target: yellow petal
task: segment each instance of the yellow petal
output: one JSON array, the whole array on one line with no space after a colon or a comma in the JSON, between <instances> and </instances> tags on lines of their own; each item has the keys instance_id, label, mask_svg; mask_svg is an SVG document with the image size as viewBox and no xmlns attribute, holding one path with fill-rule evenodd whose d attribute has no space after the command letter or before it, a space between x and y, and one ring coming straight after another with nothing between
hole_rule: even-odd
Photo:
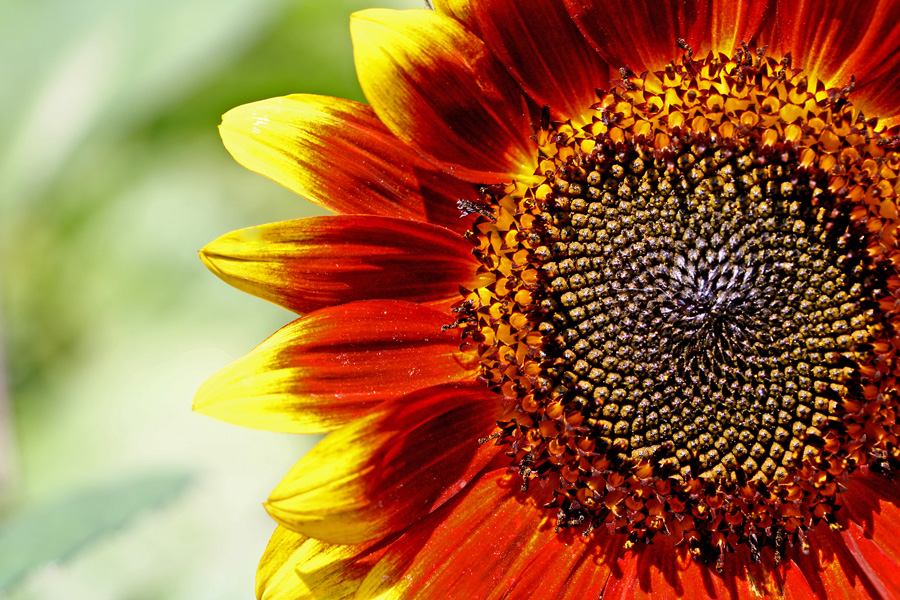
<instances>
[{"instance_id":1,"label":"yellow petal","mask_svg":"<svg viewBox=\"0 0 900 600\"><path fill-rule=\"evenodd\" d=\"M451 331L440 331L449 319L446 314L414 303L394 301L368 301L341 305L318 310L284 327L248 354L217 373L200 388L195 398L194 411L244 426L291 433L313 433L333 430L361 416L380 403L431 385L474 377L472 359L459 350L459 336Z\"/></svg>"},{"instance_id":2,"label":"yellow petal","mask_svg":"<svg viewBox=\"0 0 900 600\"><path fill-rule=\"evenodd\" d=\"M333 543L357 543L382 537L401 530L451 497L447 490L461 490L497 453L497 448L489 444L478 444L477 440L491 432L502 414L501 398L478 383L435 386L380 405L368 415L329 435L300 460L272 493L266 507L272 517L281 524L305 535Z\"/></svg>"},{"instance_id":3,"label":"yellow petal","mask_svg":"<svg viewBox=\"0 0 900 600\"><path fill-rule=\"evenodd\" d=\"M537 146L529 139L533 132L525 101L520 88L478 38L455 19L427 10L398 11L373 9L354 13L351 24L357 70L363 91L379 118L395 135L456 177L478 183L497 183L533 176Z\"/></svg>"},{"instance_id":4,"label":"yellow petal","mask_svg":"<svg viewBox=\"0 0 900 600\"><path fill-rule=\"evenodd\" d=\"M339 600L352 598L374 562L381 553L372 549L372 544L349 545L335 545L306 537L283 527L277 527L260 562L256 580L256 595L259 600Z\"/></svg>"},{"instance_id":5,"label":"yellow petal","mask_svg":"<svg viewBox=\"0 0 900 600\"><path fill-rule=\"evenodd\" d=\"M295 220L244 229L221 236L201 250L201 260L220 278L239 289L299 313L304 313L324 307L361 300L392 299L446 305L459 298L459 285L471 287L477 278L470 244L459 235L441 227L403 219L366 215L334 215Z\"/></svg>"},{"instance_id":6,"label":"yellow petal","mask_svg":"<svg viewBox=\"0 0 900 600\"><path fill-rule=\"evenodd\" d=\"M455 203L460 198L475 199L475 188L437 170L392 134L379 120L370 107L353 101L306 94L299 94L260 101L234 108L223 116L220 131L225 146L237 161L249 169L262 174L327 209L340 214L377 214L430 222L452 227L460 222Z\"/></svg>"},{"instance_id":7,"label":"yellow petal","mask_svg":"<svg viewBox=\"0 0 900 600\"><path fill-rule=\"evenodd\" d=\"M470 0L433 0L434 7L437 12L451 16L471 28L471 25L474 24L474 11Z\"/></svg>"}]
</instances>

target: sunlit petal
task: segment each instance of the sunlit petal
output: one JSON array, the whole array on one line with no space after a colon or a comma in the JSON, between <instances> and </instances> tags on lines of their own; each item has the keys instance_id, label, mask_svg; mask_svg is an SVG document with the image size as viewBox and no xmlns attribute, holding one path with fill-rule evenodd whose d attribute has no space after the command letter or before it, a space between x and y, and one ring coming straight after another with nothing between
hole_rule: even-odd
<instances>
[{"instance_id":1,"label":"sunlit petal","mask_svg":"<svg viewBox=\"0 0 900 600\"><path fill-rule=\"evenodd\" d=\"M471 383L464 385L449 385L427 388L379 406L364 417L328 436L299 462L272 493L266 506L270 514L282 525L312 537L334 543L352 544L372 540L402 529L435 508L439 501L447 501L447 489L458 491L499 452L493 445L480 445L477 440L491 432L503 412L490 393L479 386Z\"/></svg>"},{"instance_id":2,"label":"sunlit petal","mask_svg":"<svg viewBox=\"0 0 900 600\"><path fill-rule=\"evenodd\" d=\"M446 315L427 307L399 301L365 301L321 309L297 320L280 330L252 351L210 378L197 393L193 410L227 421L250 427L295 433L309 433L333 430L363 415L380 403L431 385L473 377L473 358L459 350L458 336L440 329L448 323Z\"/></svg>"},{"instance_id":3,"label":"sunlit petal","mask_svg":"<svg viewBox=\"0 0 900 600\"><path fill-rule=\"evenodd\" d=\"M478 197L475 188L439 171L394 136L378 119L370 107L347 100L304 94L298 94L261 101L237 107L224 115L220 130L225 146L241 165L266 176L325 208L341 214L375 214L430 222L453 228L463 228L469 225L453 210L459 198L474 200Z\"/></svg>"},{"instance_id":4,"label":"sunlit petal","mask_svg":"<svg viewBox=\"0 0 900 600\"><path fill-rule=\"evenodd\" d=\"M521 90L480 40L455 20L431 11L395 11L374 9L356 13L351 22L357 69L363 90L378 116L396 136L457 177L479 183L502 182L531 173L535 168L534 147L529 139L532 132L531 122Z\"/></svg>"},{"instance_id":5,"label":"sunlit petal","mask_svg":"<svg viewBox=\"0 0 900 600\"><path fill-rule=\"evenodd\" d=\"M201 250L201 257L208 268L225 281L237 288L299 313L347 302L372 299L394 299L447 305L458 293L458 285L476 282L470 246L462 237L443 228L396 218L356 216L325 216L278 223L239 230L218 238Z\"/></svg>"}]
</instances>

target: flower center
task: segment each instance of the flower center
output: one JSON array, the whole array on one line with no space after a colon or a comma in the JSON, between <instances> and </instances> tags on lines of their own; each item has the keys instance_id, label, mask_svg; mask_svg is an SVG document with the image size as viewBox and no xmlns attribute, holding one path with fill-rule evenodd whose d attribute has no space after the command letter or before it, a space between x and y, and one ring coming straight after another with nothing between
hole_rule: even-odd
<instances>
[{"instance_id":1,"label":"flower center","mask_svg":"<svg viewBox=\"0 0 900 600\"><path fill-rule=\"evenodd\" d=\"M485 190L485 203L470 235L490 284L469 292L457 310L464 313L464 333L478 343L483 376L510 407L494 438L506 446L526 489L533 479L554 486L557 527L581 526L586 534L604 524L641 542L663 531L687 541L696 558L721 563L726 552L746 543L756 559L763 546L773 546L777 561L789 543L805 548L806 531L821 520L835 526L842 482L855 469L893 470L899 463L894 321L898 321L897 230L898 142L846 101L850 88L827 90L790 69L790 60L776 61L742 49L732 58L683 59L660 72L628 77L594 106L596 118L581 130L546 119L536 137L540 146L539 184L515 183Z\"/></svg>"},{"instance_id":2,"label":"flower center","mask_svg":"<svg viewBox=\"0 0 900 600\"><path fill-rule=\"evenodd\" d=\"M639 149L618 151L601 144L597 153L569 158L554 179L555 192L545 202L545 246L537 248L548 287L539 308L547 351L553 362L540 384L550 400L578 408L595 438L620 459L641 461L656 456L653 468L682 479L695 474L718 481L746 479L783 480L795 463L795 455L818 455L821 435L845 413L841 401L853 372L846 359L855 356L858 344L871 341L867 327L875 323L873 311L862 306L886 280L882 271L867 269L852 242L865 234L827 198L813 200L809 175L795 172L796 157L789 152L750 151L743 142L732 140L718 144L701 134L688 144L678 143L670 161L643 161Z\"/></svg>"}]
</instances>

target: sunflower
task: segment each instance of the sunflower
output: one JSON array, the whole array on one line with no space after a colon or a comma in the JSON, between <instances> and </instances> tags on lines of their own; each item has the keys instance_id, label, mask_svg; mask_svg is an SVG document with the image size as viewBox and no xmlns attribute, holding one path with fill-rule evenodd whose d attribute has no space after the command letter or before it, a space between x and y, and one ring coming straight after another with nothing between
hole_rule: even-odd
<instances>
[{"instance_id":1,"label":"sunflower","mask_svg":"<svg viewBox=\"0 0 900 600\"><path fill-rule=\"evenodd\" d=\"M220 129L226 147L239 162L337 214L242 229L213 241L200 252L204 263L223 281L302 315L206 382L197 395L196 411L247 426L293 433L330 432L278 485L265 505L278 527L258 567L258 598L695 598L816 597L890 598L900 596L900 457L898 407L900 292L897 196L900 188L900 2L652 0L441 0L431 10L363 10L351 18L357 72L368 103L297 94L240 106L225 115Z\"/></svg>"}]
</instances>

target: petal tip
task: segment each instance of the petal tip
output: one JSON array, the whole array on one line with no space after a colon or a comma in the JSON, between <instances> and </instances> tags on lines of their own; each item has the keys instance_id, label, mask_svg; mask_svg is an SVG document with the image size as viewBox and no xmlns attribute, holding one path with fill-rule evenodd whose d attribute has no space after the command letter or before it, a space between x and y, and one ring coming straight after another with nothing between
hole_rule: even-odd
<instances>
[{"instance_id":1,"label":"petal tip","mask_svg":"<svg viewBox=\"0 0 900 600\"><path fill-rule=\"evenodd\" d=\"M193 399L192 411L205 416L214 416L214 410L210 409L217 404L216 397L216 392L219 388L217 381L220 377L220 373L216 373L205 381L196 392Z\"/></svg>"},{"instance_id":2,"label":"petal tip","mask_svg":"<svg viewBox=\"0 0 900 600\"><path fill-rule=\"evenodd\" d=\"M200 250L199 250L198 254L201 261L207 268L207 269L220 278L223 278L224 273L218 263L218 259L222 257L214 250L215 241L209 244Z\"/></svg>"},{"instance_id":3,"label":"petal tip","mask_svg":"<svg viewBox=\"0 0 900 600\"><path fill-rule=\"evenodd\" d=\"M276 498L271 497L262 503L264 509L270 517L278 524L297 533L303 533L298 530L304 521L300 516L280 506L281 502ZM278 492L278 487L272 493L274 494Z\"/></svg>"}]
</instances>

